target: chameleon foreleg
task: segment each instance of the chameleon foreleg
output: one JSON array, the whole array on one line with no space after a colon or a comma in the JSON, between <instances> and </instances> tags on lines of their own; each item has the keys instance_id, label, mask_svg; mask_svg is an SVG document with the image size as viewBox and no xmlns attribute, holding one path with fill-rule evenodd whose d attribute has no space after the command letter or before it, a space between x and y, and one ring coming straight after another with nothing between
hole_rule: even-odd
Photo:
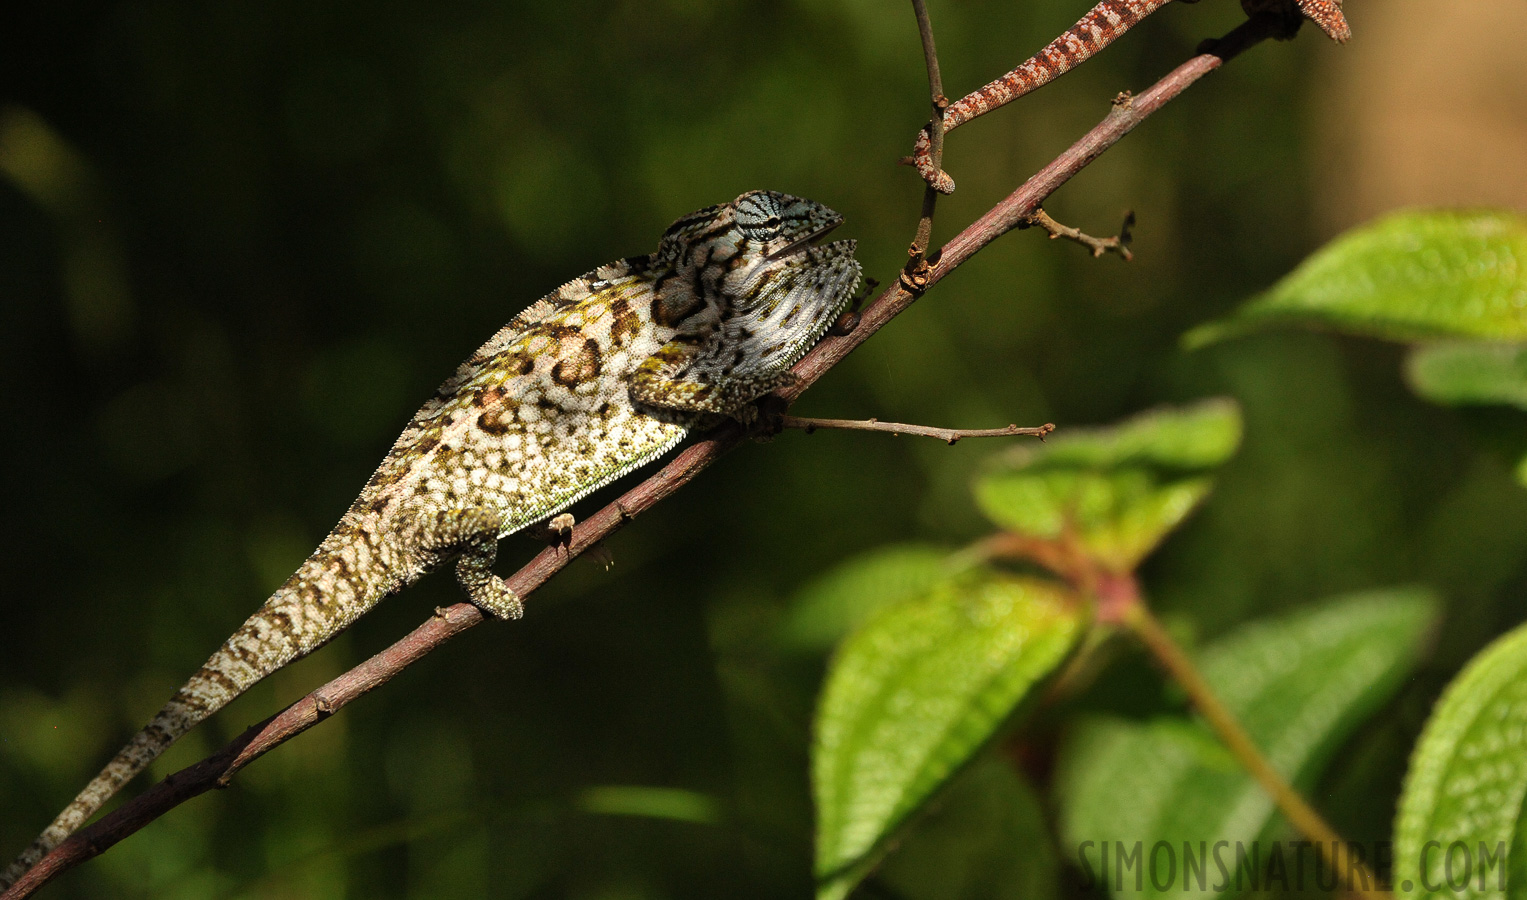
<instances>
[{"instance_id":1,"label":"chameleon foreleg","mask_svg":"<svg viewBox=\"0 0 1527 900\"><path fill-rule=\"evenodd\" d=\"M731 310L703 334L678 334L639 365L631 378L631 397L639 403L691 413L718 413L748 420L752 400L796 381L788 368L823 334L845 304L859 276L858 265L846 256L822 260L831 248L806 247L796 262L761 277Z\"/></svg>"},{"instance_id":2,"label":"chameleon foreleg","mask_svg":"<svg viewBox=\"0 0 1527 900\"><path fill-rule=\"evenodd\" d=\"M640 365L632 379L631 397L638 402L651 406L693 413L710 413L736 416L753 400L773 390L794 383L795 377L787 370L747 373L726 371L715 377L696 364L705 358L705 348L685 342L675 341L665 345Z\"/></svg>"}]
</instances>

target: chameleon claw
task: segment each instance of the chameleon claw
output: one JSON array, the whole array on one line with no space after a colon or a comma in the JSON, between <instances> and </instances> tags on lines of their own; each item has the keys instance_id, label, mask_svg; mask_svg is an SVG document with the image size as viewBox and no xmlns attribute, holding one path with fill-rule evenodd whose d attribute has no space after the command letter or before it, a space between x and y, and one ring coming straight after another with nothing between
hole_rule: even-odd
<instances>
[{"instance_id":1,"label":"chameleon claw","mask_svg":"<svg viewBox=\"0 0 1527 900\"><path fill-rule=\"evenodd\" d=\"M783 431L784 414L789 405L782 398L772 393L761 397L756 403L744 408L751 411L747 421L739 415L739 420L746 428L749 436L753 441L768 442Z\"/></svg>"},{"instance_id":2,"label":"chameleon claw","mask_svg":"<svg viewBox=\"0 0 1527 900\"><path fill-rule=\"evenodd\" d=\"M1243 11L1249 16L1268 14L1280 17L1288 24L1285 33L1278 35L1279 39L1291 39L1304 19L1310 20L1335 42L1346 43L1352 36L1350 27L1345 19L1341 6L1341 0L1241 0Z\"/></svg>"}]
</instances>

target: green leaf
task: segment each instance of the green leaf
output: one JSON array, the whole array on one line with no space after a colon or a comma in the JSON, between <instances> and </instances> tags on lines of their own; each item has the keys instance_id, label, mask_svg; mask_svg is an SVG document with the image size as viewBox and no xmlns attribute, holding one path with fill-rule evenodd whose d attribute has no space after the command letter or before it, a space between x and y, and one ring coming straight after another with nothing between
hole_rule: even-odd
<instances>
[{"instance_id":1,"label":"green leaf","mask_svg":"<svg viewBox=\"0 0 1527 900\"><path fill-rule=\"evenodd\" d=\"M725 821L725 814L721 804L713 797L693 791L675 788L632 785L602 785L585 788L576 798L575 805L583 811L598 815L643 817L712 825Z\"/></svg>"},{"instance_id":2,"label":"green leaf","mask_svg":"<svg viewBox=\"0 0 1527 900\"><path fill-rule=\"evenodd\" d=\"M896 896L910 900L1050 900L1057 895L1058 862L1041 803L1031 787L1008 765L986 755L957 777L916 822L884 863L878 877L893 888Z\"/></svg>"},{"instance_id":3,"label":"green leaf","mask_svg":"<svg viewBox=\"0 0 1527 900\"><path fill-rule=\"evenodd\" d=\"M1527 346L1510 344L1448 343L1418 347L1412 351L1407 362L1408 379L1416 393L1426 399L1445 405L1513 405L1527 410Z\"/></svg>"},{"instance_id":4,"label":"green leaf","mask_svg":"<svg viewBox=\"0 0 1527 900\"><path fill-rule=\"evenodd\" d=\"M1506 341L1527 341L1527 218L1504 210L1448 211L1401 212L1348 232L1321 249L1264 294L1248 302L1229 318L1193 329L1183 339L1189 349L1270 326L1303 325L1401 341L1446 337L1464 337Z\"/></svg>"},{"instance_id":5,"label":"green leaf","mask_svg":"<svg viewBox=\"0 0 1527 900\"><path fill-rule=\"evenodd\" d=\"M830 667L816 719L811 775L818 819L816 869L822 898L843 897L874 863L888 838L988 741L1035 685L1064 662L1083 631L1077 599L1056 583L984 572L938 585L922 597L883 610L844 642Z\"/></svg>"},{"instance_id":6,"label":"green leaf","mask_svg":"<svg viewBox=\"0 0 1527 900\"><path fill-rule=\"evenodd\" d=\"M1249 844L1271 829L1276 811L1272 801L1201 721L1170 716L1144 724L1109 718L1092 718L1074 730L1063 748L1057 777L1063 836L1086 873L1108 878L1111 893L1159 896L1234 891L1237 840ZM1205 648L1199 659L1201 672L1275 768L1298 785L1308 787L1347 736L1395 692L1414 663L1435 615L1436 604L1426 591L1398 588L1345 597L1281 618L1249 625ZM1146 859L1157 841L1169 842L1177 869L1169 882L1164 854L1153 885L1150 871L1138 866L1121 872L1114 852L1104 872L1100 847L1122 841L1127 853L1140 841ZM1186 843L1199 862L1207 850L1211 861L1185 883ZM1222 875L1212 856L1216 842L1229 842L1219 853L1230 875ZM1240 872L1243 888L1253 872Z\"/></svg>"},{"instance_id":7,"label":"green leaf","mask_svg":"<svg viewBox=\"0 0 1527 900\"><path fill-rule=\"evenodd\" d=\"M1527 628L1526 624L1501 637L1476 656L1443 694L1427 723L1413 755L1400 801L1395 830L1395 869L1398 894L1413 898L1459 893L1446 885L1446 855L1455 841L1470 849L1473 865L1471 891L1475 896L1502 897L1499 866L1481 866L1479 850L1482 844L1491 855L1522 840L1519 830L1527 788ZM1461 851L1454 854L1454 886L1464 876ZM1520 896L1527 886L1517 881L1511 896Z\"/></svg>"},{"instance_id":8,"label":"green leaf","mask_svg":"<svg viewBox=\"0 0 1527 900\"><path fill-rule=\"evenodd\" d=\"M835 645L844 635L882 608L922 594L954 572L948 550L925 544L899 544L879 548L844 562L810 582L797 593L780 633L780 640L784 645L801 649L822 650Z\"/></svg>"},{"instance_id":9,"label":"green leaf","mask_svg":"<svg viewBox=\"0 0 1527 900\"><path fill-rule=\"evenodd\" d=\"M1109 428L1068 430L1044 444L1023 446L997 457L975 485L976 502L996 524L1022 535L1044 539L1058 538L1069 526L1089 555L1115 571L1129 571L1198 506L1213 485L1209 473L1233 454L1241 437L1241 417L1233 401L1218 399L1183 408L1156 410Z\"/></svg>"}]
</instances>

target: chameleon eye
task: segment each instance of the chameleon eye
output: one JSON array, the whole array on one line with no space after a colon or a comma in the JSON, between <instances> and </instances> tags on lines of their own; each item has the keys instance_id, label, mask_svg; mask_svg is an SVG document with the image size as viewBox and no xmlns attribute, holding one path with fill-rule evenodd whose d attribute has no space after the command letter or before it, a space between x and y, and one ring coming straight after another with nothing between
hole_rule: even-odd
<instances>
[{"instance_id":1,"label":"chameleon eye","mask_svg":"<svg viewBox=\"0 0 1527 900\"><path fill-rule=\"evenodd\" d=\"M739 198L735 211L735 222L737 226L750 241L767 242L780 237L783 224L781 205L775 195L765 192L755 192Z\"/></svg>"},{"instance_id":2,"label":"chameleon eye","mask_svg":"<svg viewBox=\"0 0 1527 900\"><path fill-rule=\"evenodd\" d=\"M760 221L751 222L739 221L739 227L749 239L760 242L768 242L780 238L782 221L778 216L771 216Z\"/></svg>"}]
</instances>

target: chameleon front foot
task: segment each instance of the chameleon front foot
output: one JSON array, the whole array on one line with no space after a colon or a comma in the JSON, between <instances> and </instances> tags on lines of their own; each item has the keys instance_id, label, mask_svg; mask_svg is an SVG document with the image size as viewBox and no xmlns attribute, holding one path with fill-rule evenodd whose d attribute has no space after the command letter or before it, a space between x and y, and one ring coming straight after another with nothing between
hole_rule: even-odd
<instances>
[{"instance_id":1,"label":"chameleon front foot","mask_svg":"<svg viewBox=\"0 0 1527 900\"><path fill-rule=\"evenodd\" d=\"M527 527L523 533L534 540L558 547L565 547L569 544L576 521L572 514L565 512Z\"/></svg>"},{"instance_id":2,"label":"chameleon front foot","mask_svg":"<svg viewBox=\"0 0 1527 900\"><path fill-rule=\"evenodd\" d=\"M487 538L477 540L467 545L458 558L456 569L457 580L471 603L479 608L486 615L500 619L520 619L525 611L520 597L491 569L496 557L497 539Z\"/></svg>"}]
</instances>

